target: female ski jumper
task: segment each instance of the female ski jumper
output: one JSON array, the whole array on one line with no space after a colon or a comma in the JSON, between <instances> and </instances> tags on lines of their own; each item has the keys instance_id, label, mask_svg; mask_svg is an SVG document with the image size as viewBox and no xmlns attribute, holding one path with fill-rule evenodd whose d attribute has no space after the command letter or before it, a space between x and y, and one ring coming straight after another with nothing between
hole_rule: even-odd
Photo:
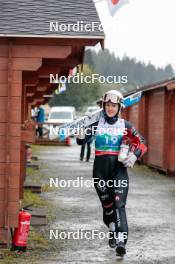
<instances>
[{"instance_id":1,"label":"female ski jumper","mask_svg":"<svg viewBox=\"0 0 175 264\"><path fill-rule=\"evenodd\" d=\"M116 250L119 255L125 254L125 246L128 236L128 226L125 208L129 185L129 180L127 171L127 167L133 167L135 161L141 158L146 151L145 140L138 132L131 123L119 117L120 108L114 117L109 117L104 106L104 109L101 114L100 120L87 129L86 130L86 135L77 139L77 144L81 145L86 143L93 136L95 140L95 157L93 171L94 186L101 202L103 210L103 220L111 232L111 238L109 241L109 245L113 247L117 246ZM130 138L130 150L128 157L122 162L117 159L120 151L121 145L126 138ZM118 92L114 91L109 91L114 94L112 97L113 99L115 95L119 97L117 103L119 104L122 94L120 97ZM104 103L109 102L104 99ZM111 100L109 100L114 104L116 103ZM135 145L134 142L138 142ZM131 149L132 142L133 144Z\"/></svg>"}]
</instances>

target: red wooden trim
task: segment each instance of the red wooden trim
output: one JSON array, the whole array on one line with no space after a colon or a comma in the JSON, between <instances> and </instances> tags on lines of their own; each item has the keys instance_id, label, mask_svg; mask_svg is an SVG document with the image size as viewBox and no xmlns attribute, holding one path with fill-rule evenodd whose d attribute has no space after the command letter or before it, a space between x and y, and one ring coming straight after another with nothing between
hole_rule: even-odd
<instances>
[{"instance_id":1,"label":"red wooden trim","mask_svg":"<svg viewBox=\"0 0 175 264\"><path fill-rule=\"evenodd\" d=\"M163 151L164 155L164 167L166 171L168 171L170 162L170 156L169 147L171 143L171 104L172 96L171 91L169 91L165 90L165 95L164 102L165 106L164 111L164 147Z\"/></svg>"},{"instance_id":2,"label":"red wooden trim","mask_svg":"<svg viewBox=\"0 0 175 264\"><path fill-rule=\"evenodd\" d=\"M14 58L13 61L13 70L34 71L36 71L40 66L41 68L42 62L42 58L27 58L23 57L25 58Z\"/></svg>"},{"instance_id":3,"label":"red wooden trim","mask_svg":"<svg viewBox=\"0 0 175 264\"><path fill-rule=\"evenodd\" d=\"M17 45L13 47L13 57L16 58L33 58L43 58L41 57L47 58L51 58L64 59L69 56L72 52L72 47L71 45L67 46L52 46L46 45L48 46L42 45Z\"/></svg>"},{"instance_id":4,"label":"red wooden trim","mask_svg":"<svg viewBox=\"0 0 175 264\"><path fill-rule=\"evenodd\" d=\"M77 46L77 42L78 44L78 46L95 46L98 42L102 41L101 38L92 39L88 38L90 39L77 38L79 39L73 38L64 38L60 39L56 38L47 38L43 37L39 38L26 38L20 37L22 38L15 38L15 40L14 44L17 45L51 45L60 45L66 45ZM1 38L3 42L4 41L4 37L3 40L0 36L0 44L1 42Z\"/></svg>"},{"instance_id":5,"label":"red wooden trim","mask_svg":"<svg viewBox=\"0 0 175 264\"><path fill-rule=\"evenodd\" d=\"M7 107L6 114L7 118L6 133L6 152L5 161L6 165L5 169L5 180L4 197L4 201L5 209L4 213L5 221L5 225L8 229L7 234L8 236L9 230L9 194L8 196L9 188L10 168L11 155L10 142L10 135L9 135L11 119L11 101L12 81L12 64L13 66L12 51L13 43L11 42L9 42L8 51L8 77L6 81L8 83L7 100Z\"/></svg>"},{"instance_id":6,"label":"red wooden trim","mask_svg":"<svg viewBox=\"0 0 175 264\"><path fill-rule=\"evenodd\" d=\"M168 121L169 118L168 109L169 111L168 106L168 99L167 101L168 94L166 90L164 90L164 118L163 123L164 121L163 128L164 128L163 131L163 150L162 148L163 154L163 166L166 171L167 169L168 157L167 146L169 139L169 126Z\"/></svg>"},{"instance_id":7,"label":"red wooden trim","mask_svg":"<svg viewBox=\"0 0 175 264\"><path fill-rule=\"evenodd\" d=\"M25 146L25 142L22 141L23 139L23 135L21 132L22 136L21 134L21 141L23 142L21 142L20 157L20 180L19 178L20 182L20 186L19 190L20 190L19 196L22 200L24 192L24 190L23 185L24 187L24 183L26 172L26 157Z\"/></svg>"},{"instance_id":8,"label":"red wooden trim","mask_svg":"<svg viewBox=\"0 0 175 264\"><path fill-rule=\"evenodd\" d=\"M8 56L8 45L4 44L5 45L0 45L0 57L4 57L7 58Z\"/></svg>"},{"instance_id":9,"label":"red wooden trim","mask_svg":"<svg viewBox=\"0 0 175 264\"><path fill-rule=\"evenodd\" d=\"M145 94L144 99L144 104L143 117L144 115L143 121L143 125L144 131L143 136L145 137L147 144L148 148L147 152L143 157L143 162L146 163L148 162L149 149L148 134L148 127L149 129L148 125L149 127L148 120L148 115L149 99L149 94Z\"/></svg>"}]
</instances>

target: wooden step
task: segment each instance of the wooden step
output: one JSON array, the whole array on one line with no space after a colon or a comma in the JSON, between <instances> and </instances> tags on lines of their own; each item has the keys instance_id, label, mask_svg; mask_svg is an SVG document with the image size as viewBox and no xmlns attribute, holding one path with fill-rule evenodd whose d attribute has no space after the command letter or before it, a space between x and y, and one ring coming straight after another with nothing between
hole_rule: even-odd
<instances>
[{"instance_id":1,"label":"wooden step","mask_svg":"<svg viewBox=\"0 0 175 264\"><path fill-rule=\"evenodd\" d=\"M39 169L39 165L30 163L27 162L26 165L26 167L31 168L38 170Z\"/></svg>"},{"instance_id":2,"label":"wooden step","mask_svg":"<svg viewBox=\"0 0 175 264\"><path fill-rule=\"evenodd\" d=\"M41 193L42 191L42 186L40 184L36 184L30 183L32 184L29 183L25 183L24 185L24 189L27 190L31 190L33 194L34 193Z\"/></svg>"},{"instance_id":3,"label":"wooden step","mask_svg":"<svg viewBox=\"0 0 175 264\"><path fill-rule=\"evenodd\" d=\"M39 208L34 208L30 207L29 209L33 210L28 212L32 213L30 214L32 215L31 220L31 225L34 226L38 226L47 225L48 223L47 216L46 218L46 213L45 209Z\"/></svg>"}]
</instances>

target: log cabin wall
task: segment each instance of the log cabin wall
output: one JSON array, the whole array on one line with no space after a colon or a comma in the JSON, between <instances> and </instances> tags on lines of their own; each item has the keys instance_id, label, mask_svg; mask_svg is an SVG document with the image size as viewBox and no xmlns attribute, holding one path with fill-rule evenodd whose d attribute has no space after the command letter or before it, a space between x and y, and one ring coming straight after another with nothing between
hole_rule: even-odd
<instances>
[{"instance_id":1,"label":"log cabin wall","mask_svg":"<svg viewBox=\"0 0 175 264\"><path fill-rule=\"evenodd\" d=\"M148 113L147 122L147 139L149 147L147 162L148 165L153 165L158 168L163 168L164 164L164 151L163 153L164 147L164 121L165 115L164 117L165 97L165 93L163 89L160 91L154 91L149 93L148 106L147 105L148 109L147 115Z\"/></svg>"},{"instance_id":2,"label":"log cabin wall","mask_svg":"<svg viewBox=\"0 0 175 264\"><path fill-rule=\"evenodd\" d=\"M7 243L9 235L9 226L17 226L18 219L19 201L19 186L20 164L20 157L21 135L21 99L22 79L22 75L19 69L18 65L18 61L14 58L13 47L13 42L9 41L10 42L4 41L0 46L0 106L1 110L0 119L0 178L0 212L1 210L0 219L0 239L3 243Z\"/></svg>"},{"instance_id":3,"label":"log cabin wall","mask_svg":"<svg viewBox=\"0 0 175 264\"><path fill-rule=\"evenodd\" d=\"M8 1L2 0L0 11L1 22L0 26L0 124L0 208L1 212L0 217L0 246L9 242L9 233L10 227L18 227L18 222L19 202L23 195L23 187L25 171L25 143L35 143L35 129L30 124L25 122L30 120L30 106L38 106L45 103L47 99L42 96L53 91L49 84L49 74L61 73L67 77L69 69L83 63L84 50L86 46L94 46L99 42L103 48L105 36L103 30L97 29L91 32L55 31L50 30L50 22L54 20L61 24L77 23L77 19L88 23L96 21L101 24L93 0L85 1L81 0L73 1L61 1L53 0L48 4L48 0L37 1L33 0L29 1L18 0ZM86 13L81 11L86 9ZM37 9L37 13L33 11Z\"/></svg>"},{"instance_id":4,"label":"log cabin wall","mask_svg":"<svg viewBox=\"0 0 175 264\"><path fill-rule=\"evenodd\" d=\"M144 155L143 160L144 164L156 168L165 172L169 175L175 175L175 82L174 78L169 80L164 81L157 83L148 85L140 88L139 90L142 91L142 97L141 101L137 104L130 107L124 110L123 116L129 120L139 131L145 138L147 142L148 148L148 152Z\"/></svg>"},{"instance_id":5,"label":"log cabin wall","mask_svg":"<svg viewBox=\"0 0 175 264\"><path fill-rule=\"evenodd\" d=\"M76 66L77 62L82 63L82 46L86 45L87 39L79 48L79 54L76 54L76 60L70 56L73 51L72 46L68 45L63 46L47 45L32 45L32 43L23 45L17 41L12 41L10 40L4 40L0 40L0 107L1 111L0 118L0 149L1 147L0 156L0 208L1 212L0 219L0 243L5 244L9 241L10 235L10 227L14 228L18 226L19 199L23 198L23 187L25 172L25 143L35 143L35 129L30 129L24 125L29 116L28 105L34 102L34 105L38 105L42 104L47 100L41 96L49 91L50 93L49 74L53 72L46 64L43 68L43 60L49 58L49 63L52 64L57 59L60 68L60 63L62 63L62 73L66 74L70 68ZM34 94L30 102L27 98L27 89ZM24 72L29 73L29 78L25 77ZM68 57L70 57L69 63L65 64ZM92 40L93 43L98 43L98 40ZM43 78L43 71L45 67L44 81ZM55 66L55 71L58 71L58 66ZM31 78L33 73L36 78ZM77 43L76 39L74 43Z\"/></svg>"},{"instance_id":6,"label":"log cabin wall","mask_svg":"<svg viewBox=\"0 0 175 264\"><path fill-rule=\"evenodd\" d=\"M169 136L169 141L167 145L166 151L168 156L168 171L173 172L171 171L175 172L175 90L171 91L170 90L169 95L170 95L168 99L169 107L168 123L167 132Z\"/></svg>"},{"instance_id":7,"label":"log cabin wall","mask_svg":"<svg viewBox=\"0 0 175 264\"><path fill-rule=\"evenodd\" d=\"M128 110L128 119L138 130L139 124L139 104L135 104L131 106L130 106Z\"/></svg>"}]
</instances>

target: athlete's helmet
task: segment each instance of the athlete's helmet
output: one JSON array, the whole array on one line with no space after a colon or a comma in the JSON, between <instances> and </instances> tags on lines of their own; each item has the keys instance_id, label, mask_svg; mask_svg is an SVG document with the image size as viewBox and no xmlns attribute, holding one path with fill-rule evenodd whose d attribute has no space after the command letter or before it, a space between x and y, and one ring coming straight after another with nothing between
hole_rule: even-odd
<instances>
[{"instance_id":1,"label":"athlete's helmet","mask_svg":"<svg viewBox=\"0 0 175 264\"><path fill-rule=\"evenodd\" d=\"M113 90L109 90L111 91L106 92L103 97L102 99L103 103L103 109L104 107L106 102L110 102L115 104L119 104L119 112L123 106L123 96L119 91Z\"/></svg>"},{"instance_id":2,"label":"athlete's helmet","mask_svg":"<svg viewBox=\"0 0 175 264\"><path fill-rule=\"evenodd\" d=\"M103 108L105 112L105 103L110 102L115 104L119 104L119 108L117 113L117 117L118 116L122 108L123 106L124 108L123 100L123 96L119 91L113 90L109 90L111 91L106 92L102 98Z\"/></svg>"}]
</instances>

